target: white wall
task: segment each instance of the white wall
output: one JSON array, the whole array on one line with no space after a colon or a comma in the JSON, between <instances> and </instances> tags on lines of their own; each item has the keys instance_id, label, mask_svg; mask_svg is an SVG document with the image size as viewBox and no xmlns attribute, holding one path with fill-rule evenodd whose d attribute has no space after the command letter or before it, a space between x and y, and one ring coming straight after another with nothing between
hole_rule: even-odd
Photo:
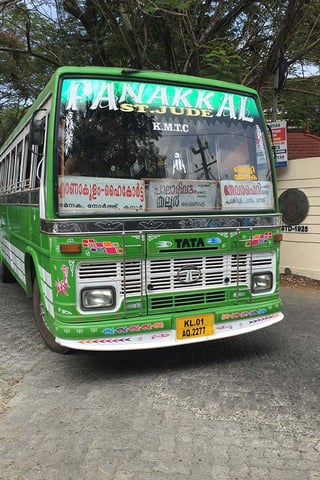
<instances>
[{"instance_id":1,"label":"white wall","mask_svg":"<svg viewBox=\"0 0 320 480\"><path fill-rule=\"evenodd\" d=\"M283 232L283 240L281 245L280 266L281 273L285 272L286 269L290 269L291 273L305 276L314 279L320 280L320 157L290 160L287 167L280 167L276 169L278 184L278 196L287 189L292 188L297 188L305 193L309 202L309 209L307 217L300 225L308 228L306 232Z\"/></svg>"}]
</instances>

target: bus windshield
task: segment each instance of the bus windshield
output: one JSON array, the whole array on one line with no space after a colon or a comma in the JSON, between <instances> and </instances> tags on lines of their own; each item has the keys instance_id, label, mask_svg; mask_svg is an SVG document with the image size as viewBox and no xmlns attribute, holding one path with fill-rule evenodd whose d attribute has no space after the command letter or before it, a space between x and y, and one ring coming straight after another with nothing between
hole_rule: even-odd
<instances>
[{"instance_id":1,"label":"bus windshield","mask_svg":"<svg viewBox=\"0 0 320 480\"><path fill-rule=\"evenodd\" d=\"M264 124L254 98L237 92L212 90L187 86L98 78L65 78L61 81L57 127L56 155L58 178L57 214L61 216L73 215L104 214L196 213L243 212L275 209L270 159Z\"/></svg>"}]
</instances>

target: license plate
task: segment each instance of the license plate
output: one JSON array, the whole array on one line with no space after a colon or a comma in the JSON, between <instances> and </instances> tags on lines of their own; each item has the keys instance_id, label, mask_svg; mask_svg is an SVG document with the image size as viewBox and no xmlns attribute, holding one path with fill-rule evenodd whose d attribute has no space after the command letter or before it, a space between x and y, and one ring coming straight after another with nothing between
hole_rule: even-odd
<instances>
[{"instance_id":1,"label":"license plate","mask_svg":"<svg viewBox=\"0 0 320 480\"><path fill-rule=\"evenodd\" d=\"M177 340L185 340L192 339L204 336L212 335L214 332L214 314L203 314L201 315L192 315L181 317L176 317L176 336Z\"/></svg>"}]
</instances>

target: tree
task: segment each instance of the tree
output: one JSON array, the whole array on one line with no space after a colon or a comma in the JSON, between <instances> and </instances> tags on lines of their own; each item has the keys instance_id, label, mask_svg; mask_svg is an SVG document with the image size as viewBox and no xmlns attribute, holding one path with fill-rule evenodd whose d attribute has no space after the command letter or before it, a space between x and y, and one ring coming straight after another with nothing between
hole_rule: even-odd
<instances>
[{"instance_id":1,"label":"tree","mask_svg":"<svg viewBox=\"0 0 320 480\"><path fill-rule=\"evenodd\" d=\"M43 26L42 18L31 12L23 5L8 1L1 4L0 19L0 82L1 86L0 95L0 145L7 134L19 120L27 107L39 92L41 87L45 82L52 69L50 64L45 57L41 58L32 39L31 29L39 29L39 33Z\"/></svg>"},{"instance_id":2,"label":"tree","mask_svg":"<svg viewBox=\"0 0 320 480\"><path fill-rule=\"evenodd\" d=\"M19 112L32 100L57 66L72 64L82 65L93 64L159 70L198 75L244 83L257 89L260 93L265 107L270 107L275 73L281 66L281 81L277 87L279 91L283 88L288 70L292 73L297 62L312 61L319 57L320 45L319 29L320 17L320 0L88 0L0 0L0 81L2 86L0 94L0 114L7 110Z\"/></svg>"},{"instance_id":3,"label":"tree","mask_svg":"<svg viewBox=\"0 0 320 480\"><path fill-rule=\"evenodd\" d=\"M214 73L222 78L226 78L225 73L231 74L230 63L236 63L237 71L234 75L259 90L263 89L273 76L281 57L285 58L288 67L303 58L320 45L320 39L318 35L320 17L318 13L320 6L319 0L275 0L271 1L239 0L202 1L198 0L111 0L107 2L103 0L63 0L63 9L81 23L95 49L95 63L106 65L115 63L134 68L145 68L160 69L197 75Z\"/></svg>"},{"instance_id":4,"label":"tree","mask_svg":"<svg viewBox=\"0 0 320 480\"><path fill-rule=\"evenodd\" d=\"M301 131L309 131L320 136L320 126L319 122L320 110L320 75L307 78L289 78L283 91L279 103L279 117L287 120L288 128L295 129Z\"/></svg>"}]
</instances>

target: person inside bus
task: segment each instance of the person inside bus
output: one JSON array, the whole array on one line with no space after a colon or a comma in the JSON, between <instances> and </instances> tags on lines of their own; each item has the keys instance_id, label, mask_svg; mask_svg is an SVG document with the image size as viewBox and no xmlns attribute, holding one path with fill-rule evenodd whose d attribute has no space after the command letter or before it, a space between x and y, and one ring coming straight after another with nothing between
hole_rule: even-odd
<instances>
[{"instance_id":1,"label":"person inside bus","mask_svg":"<svg viewBox=\"0 0 320 480\"><path fill-rule=\"evenodd\" d=\"M76 157L72 155L69 155L64 165L64 174L67 175L77 176L81 175L77 168L77 164Z\"/></svg>"}]
</instances>

